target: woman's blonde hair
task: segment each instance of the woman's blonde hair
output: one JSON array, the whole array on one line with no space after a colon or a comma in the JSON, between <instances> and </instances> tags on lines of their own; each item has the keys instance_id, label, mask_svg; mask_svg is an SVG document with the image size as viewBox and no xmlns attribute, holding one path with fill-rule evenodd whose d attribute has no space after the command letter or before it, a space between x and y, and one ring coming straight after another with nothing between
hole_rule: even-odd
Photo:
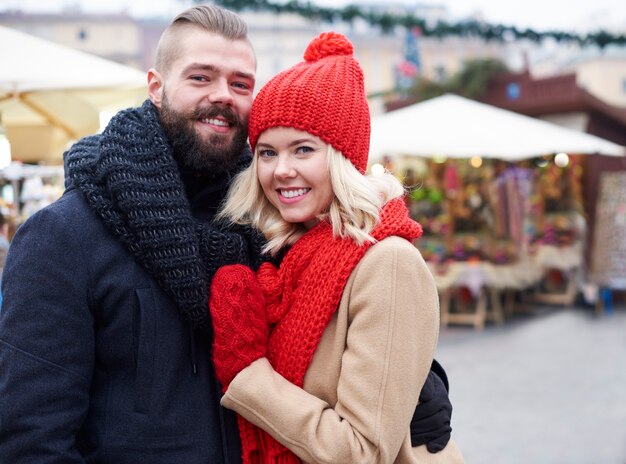
<instances>
[{"instance_id":1,"label":"woman's blonde hair","mask_svg":"<svg viewBox=\"0 0 626 464\"><path fill-rule=\"evenodd\" d=\"M328 220L331 225L334 237L351 238L360 245L367 241L375 241L370 234L379 221L381 207L387 202L404 194L404 189L399 180L389 173L378 176L362 174L339 152L329 145L326 154L334 196L329 209L320 216L319 220ZM232 183L225 201L217 217L238 224L247 224L258 229L268 240L264 251L274 255L281 249L292 244L308 230L300 223L290 223L282 219L280 213L267 199L259 182L257 174L258 156L255 152L251 165L237 176Z\"/></svg>"}]
</instances>

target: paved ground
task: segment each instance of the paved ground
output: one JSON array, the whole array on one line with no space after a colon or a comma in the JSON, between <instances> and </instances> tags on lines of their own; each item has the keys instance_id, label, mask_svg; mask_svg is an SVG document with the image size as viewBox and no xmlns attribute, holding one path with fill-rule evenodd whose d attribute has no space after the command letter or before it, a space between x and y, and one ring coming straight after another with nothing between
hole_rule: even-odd
<instances>
[{"instance_id":1,"label":"paved ground","mask_svg":"<svg viewBox=\"0 0 626 464\"><path fill-rule=\"evenodd\" d=\"M482 333L467 327L450 327L442 330L436 358L446 367L451 383L451 397L454 407L452 424L454 437L463 451L468 464L626 464L626 308L618 305L612 315L597 317L591 309L545 307L535 308L532 313L515 315L499 328L489 324Z\"/></svg>"}]
</instances>

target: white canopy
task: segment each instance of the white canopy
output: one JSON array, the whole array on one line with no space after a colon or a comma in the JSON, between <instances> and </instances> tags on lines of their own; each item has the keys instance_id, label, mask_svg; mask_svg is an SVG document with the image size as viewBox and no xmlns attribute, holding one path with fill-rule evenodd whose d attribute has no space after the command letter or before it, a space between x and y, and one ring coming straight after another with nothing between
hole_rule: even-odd
<instances>
[{"instance_id":1,"label":"white canopy","mask_svg":"<svg viewBox=\"0 0 626 464\"><path fill-rule=\"evenodd\" d=\"M385 156L411 155L425 157L442 156L456 158L469 158L475 156L513 161L560 152L571 154L601 154L613 156L624 156L626 152L624 147L589 134L584 133L451 94L449 94L374 117L372 123L370 161L379 161Z\"/></svg>"},{"instance_id":2,"label":"white canopy","mask_svg":"<svg viewBox=\"0 0 626 464\"><path fill-rule=\"evenodd\" d=\"M105 111L116 111L123 107L135 105L147 96L146 76L144 72L11 29L0 26L0 114L2 124L6 129L15 157L28 161L44 159L49 156L53 144L57 151L62 150L68 141L97 132L100 125L100 112ZM55 154L60 160L60 153Z\"/></svg>"}]
</instances>

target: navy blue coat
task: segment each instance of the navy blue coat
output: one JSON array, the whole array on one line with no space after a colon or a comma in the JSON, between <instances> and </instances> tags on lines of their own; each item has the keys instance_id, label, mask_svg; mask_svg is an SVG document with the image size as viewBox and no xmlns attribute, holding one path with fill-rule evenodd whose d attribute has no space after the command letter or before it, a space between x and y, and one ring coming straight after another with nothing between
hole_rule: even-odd
<instances>
[{"instance_id":1,"label":"navy blue coat","mask_svg":"<svg viewBox=\"0 0 626 464\"><path fill-rule=\"evenodd\" d=\"M104 463L197 464L239 463L240 447L234 415L219 406L220 391L210 361L210 344L206 336L195 334L198 373L191 372L191 328L172 301L91 211L78 191L70 188L58 201L33 215L18 231L13 240L6 263L2 287L3 307L0 313L0 462L5 463Z\"/></svg>"}]
</instances>

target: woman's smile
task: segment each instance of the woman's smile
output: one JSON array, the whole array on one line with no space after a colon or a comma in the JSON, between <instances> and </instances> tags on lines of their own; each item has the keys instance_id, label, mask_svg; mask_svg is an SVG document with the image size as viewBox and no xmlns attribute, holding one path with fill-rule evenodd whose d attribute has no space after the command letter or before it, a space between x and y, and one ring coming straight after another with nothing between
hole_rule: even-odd
<instances>
[{"instance_id":1,"label":"woman's smile","mask_svg":"<svg viewBox=\"0 0 626 464\"><path fill-rule=\"evenodd\" d=\"M263 132L259 137L256 148L258 180L267 198L279 212L284 220L291 223L300 223L309 228L318 223L318 217L327 211L334 197L327 158L328 145L318 138L306 132L291 128L281 127L274 127Z\"/></svg>"}]
</instances>

